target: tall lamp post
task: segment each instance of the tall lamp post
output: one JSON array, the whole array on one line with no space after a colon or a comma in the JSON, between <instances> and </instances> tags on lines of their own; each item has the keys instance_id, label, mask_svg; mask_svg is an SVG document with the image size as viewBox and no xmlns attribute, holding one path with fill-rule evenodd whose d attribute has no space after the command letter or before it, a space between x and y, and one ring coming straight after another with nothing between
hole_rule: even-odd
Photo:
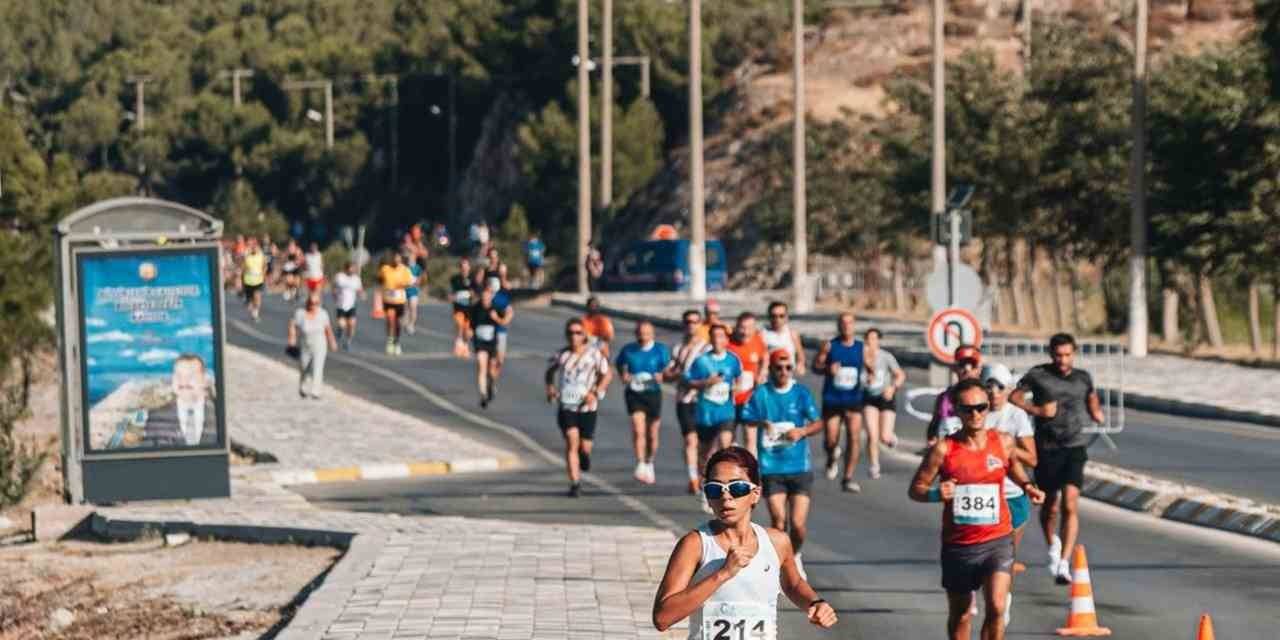
<instances>
[{"instance_id":1,"label":"tall lamp post","mask_svg":"<svg viewBox=\"0 0 1280 640\"><path fill-rule=\"evenodd\" d=\"M690 231L691 243L689 251L690 284L689 292L693 300L704 300L707 294L705 257L705 205L703 163L703 150L701 42L701 0L689 0L689 67L690 161L691 198L690 207Z\"/></svg>"},{"instance_id":2,"label":"tall lamp post","mask_svg":"<svg viewBox=\"0 0 1280 640\"><path fill-rule=\"evenodd\" d=\"M580 62L577 66L578 96L578 220L577 289L580 294L586 295L589 291L586 261L591 231L591 186L590 161L589 93L588 62L590 57L588 43L588 0L578 0L577 25L578 58Z\"/></svg>"}]
</instances>

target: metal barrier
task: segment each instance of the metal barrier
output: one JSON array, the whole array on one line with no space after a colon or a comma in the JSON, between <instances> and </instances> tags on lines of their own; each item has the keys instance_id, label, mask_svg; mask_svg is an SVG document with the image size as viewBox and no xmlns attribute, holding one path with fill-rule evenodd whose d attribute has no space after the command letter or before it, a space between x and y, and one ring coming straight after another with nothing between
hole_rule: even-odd
<instances>
[{"instance_id":1,"label":"metal barrier","mask_svg":"<svg viewBox=\"0 0 1280 640\"><path fill-rule=\"evenodd\" d=\"M1082 341L1077 344L1074 368L1086 371L1091 375L1102 406L1104 421L1100 424L1091 424L1084 429L1084 433L1090 434L1109 435L1123 432L1125 425L1125 363L1127 351L1123 343L1109 341ZM1051 358L1046 341L1020 338L997 338L986 338L981 346L985 362L994 362L1004 364L1014 371L1016 381L1032 367L1049 362Z\"/></svg>"}]
</instances>

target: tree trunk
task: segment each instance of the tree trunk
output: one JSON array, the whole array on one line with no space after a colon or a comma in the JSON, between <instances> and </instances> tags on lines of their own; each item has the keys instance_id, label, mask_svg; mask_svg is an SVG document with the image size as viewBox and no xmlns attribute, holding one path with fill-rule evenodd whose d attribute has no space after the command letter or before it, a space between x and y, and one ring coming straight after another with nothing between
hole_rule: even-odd
<instances>
[{"instance_id":1,"label":"tree trunk","mask_svg":"<svg viewBox=\"0 0 1280 640\"><path fill-rule=\"evenodd\" d=\"M1050 267L1050 277L1052 285L1053 297L1053 308L1055 316L1056 327L1060 330L1066 327L1066 321L1062 304L1061 295L1061 259L1059 255L1055 254L1051 254Z\"/></svg>"},{"instance_id":2,"label":"tree trunk","mask_svg":"<svg viewBox=\"0 0 1280 640\"><path fill-rule=\"evenodd\" d=\"M1072 325L1076 331L1084 331L1084 294L1078 270L1077 265L1074 259L1069 259L1067 265L1067 269L1069 277Z\"/></svg>"},{"instance_id":3,"label":"tree trunk","mask_svg":"<svg viewBox=\"0 0 1280 640\"><path fill-rule=\"evenodd\" d=\"M1021 325L1028 315L1023 306L1018 284L1021 279L1018 275L1018 246L1012 236L1006 236L1004 242L1004 271L1009 277L1006 282L1009 287L1009 298L1013 303L1013 324Z\"/></svg>"},{"instance_id":4,"label":"tree trunk","mask_svg":"<svg viewBox=\"0 0 1280 640\"><path fill-rule=\"evenodd\" d=\"M1253 354L1260 355L1262 348L1262 339L1260 315L1260 288L1256 278L1251 277L1248 284L1248 314L1251 350Z\"/></svg>"},{"instance_id":5,"label":"tree trunk","mask_svg":"<svg viewBox=\"0 0 1280 640\"><path fill-rule=\"evenodd\" d=\"M1043 321L1039 309L1037 292L1036 271L1038 264L1036 247L1034 243L1027 242L1026 247L1027 251L1026 268L1026 273L1025 277L1032 325L1037 329L1043 329Z\"/></svg>"},{"instance_id":6,"label":"tree trunk","mask_svg":"<svg viewBox=\"0 0 1280 640\"><path fill-rule=\"evenodd\" d=\"M1220 348L1225 344L1222 334L1213 293L1211 280L1206 274L1202 273L1198 277L1198 289L1200 300L1200 309L1206 335L1210 345L1215 348Z\"/></svg>"},{"instance_id":7,"label":"tree trunk","mask_svg":"<svg viewBox=\"0 0 1280 640\"><path fill-rule=\"evenodd\" d=\"M901 272L906 270L905 258L895 254L893 257L893 310L900 313L906 310L906 281L905 274Z\"/></svg>"},{"instance_id":8,"label":"tree trunk","mask_svg":"<svg viewBox=\"0 0 1280 640\"><path fill-rule=\"evenodd\" d=\"M1161 335L1164 342L1170 346L1177 346L1181 341L1181 335L1179 327L1179 296L1173 268L1167 264L1159 264L1159 270L1162 302L1161 303L1161 312L1162 324Z\"/></svg>"}]
</instances>

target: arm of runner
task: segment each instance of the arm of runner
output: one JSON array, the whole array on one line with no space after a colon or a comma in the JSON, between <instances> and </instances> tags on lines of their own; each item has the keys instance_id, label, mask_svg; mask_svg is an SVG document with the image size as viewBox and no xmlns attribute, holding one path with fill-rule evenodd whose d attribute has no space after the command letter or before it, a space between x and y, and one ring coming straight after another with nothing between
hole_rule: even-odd
<instances>
[{"instance_id":1,"label":"arm of runner","mask_svg":"<svg viewBox=\"0 0 1280 640\"><path fill-rule=\"evenodd\" d=\"M792 329L791 334L794 345L795 353L795 357L796 375L806 375L806 354L803 345L803 340L798 332Z\"/></svg>"},{"instance_id":2,"label":"arm of runner","mask_svg":"<svg viewBox=\"0 0 1280 640\"><path fill-rule=\"evenodd\" d=\"M626 364L625 357L627 349L624 347L614 362L614 366L617 370L619 379L623 384L629 384L631 380L629 369Z\"/></svg>"},{"instance_id":3,"label":"arm of runner","mask_svg":"<svg viewBox=\"0 0 1280 640\"><path fill-rule=\"evenodd\" d=\"M935 397L933 411L927 429L927 441L930 446L938 439L941 425L944 419L941 409L943 396L946 392L945 390Z\"/></svg>"},{"instance_id":4,"label":"arm of runner","mask_svg":"<svg viewBox=\"0 0 1280 640\"><path fill-rule=\"evenodd\" d=\"M1102 410L1100 400L1096 391L1091 390L1086 397L1087 407L1093 421L1097 424L1103 424L1105 421L1105 416Z\"/></svg>"},{"instance_id":5,"label":"arm of runner","mask_svg":"<svg viewBox=\"0 0 1280 640\"><path fill-rule=\"evenodd\" d=\"M298 337L296 318L289 321L287 331L287 345L290 347L297 347Z\"/></svg>"},{"instance_id":6,"label":"arm of runner","mask_svg":"<svg viewBox=\"0 0 1280 640\"><path fill-rule=\"evenodd\" d=\"M795 606L805 612L809 622L822 628L831 628L838 621L834 609L824 600L818 594L800 573L795 561L795 554L789 538L786 533L770 527L766 529L780 560L781 584L782 591Z\"/></svg>"},{"instance_id":7,"label":"arm of runner","mask_svg":"<svg viewBox=\"0 0 1280 640\"><path fill-rule=\"evenodd\" d=\"M338 347L337 341L331 324L326 323L324 330L328 346L331 351L336 351Z\"/></svg>"},{"instance_id":8,"label":"arm of runner","mask_svg":"<svg viewBox=\"0 0 1280 640\"><path fill-rule=\"evenodd\" d=\"M679 622L687 618L742 568L735 563L726 562L720 569L695 584L690 584L701 560L701 543L699 533L691 531L681 538L671 556L656 595L653 608L652 621L657 631L665 631Z\"/></svg>"},{"instance_id":9,"label":"arm of runner","mask_svg":"<svg viewBox=\"0 0 1280 640\"><path fill-rule=\"evenodd\" d=\"M890 366L893 376L891 385L883 392L883 397L887 399L893 399L896 394L896 391L905 385L907 377L906 373L894 358L890 362Z\"/></svg>"},{"instance_id":10,"label":"arm of runner","mask_svg":"<svg viewBox=\"0 0 1280 640\"><path fill-rule=\"evenodd\" d=\"M933 502L929 495L931 486L940 473L941 467L949 448L950 442L944 439L933 445L929 452L922 460L913 477L909 490L909 496L912 500L920 502ZM950 495L954 489L954 482L948 481L941 484L941 493L944 500L950 499Z\"/></svg>"},{"instance_id":11,"label":"arm of runner","mask_svg":"<svg viewBox=\"0 0 1280 640\"><path fill-rule=\"evenodd\" d=\"M1017 445L1013 453L1015 459L1024 466L1034 468L1038 463L1038 459L1033 436L1023 436L1017 438Z\"/></svg>"},{"instance_id":12,"label":"arm of runner","mask_svg":"<svg viewBox=\"0 0 1280 640\"><path fill-rule=\"evenodd\" d=\"M826 374L828 367L828 363L830 348L830 342L824 342L821 346L814 359L812 368L815 374Z\"/></svg>"},{"instance_id":13,"label":"arm of runner","mask_svg":"<svg viewBox=\"0 0 1280 640\"><path fill-rule=\"evenodd\" d=\"M1040 505L1045 501L1045 493L1034 484L1016 455L1010 455L1009 462L1008 476L1014 483L1023 488L1033 504ZM1001 440L1007 452L1013 452L1014 438L1004 433L1000 434Z\"/></svg>"},{"instance_id":14,"label":"arm of runner","mask_svg":"<svg viewBox=\"0 0 1280 640\"><path fill-rule=\"evenodd\" d=\"M548 402L552 402L558 397L558 391L555 384L555 376L560 367L560 356L557 354L552 358L544 375L544 379L546 387L546 393Z\"/></svg>"}]
</instances>

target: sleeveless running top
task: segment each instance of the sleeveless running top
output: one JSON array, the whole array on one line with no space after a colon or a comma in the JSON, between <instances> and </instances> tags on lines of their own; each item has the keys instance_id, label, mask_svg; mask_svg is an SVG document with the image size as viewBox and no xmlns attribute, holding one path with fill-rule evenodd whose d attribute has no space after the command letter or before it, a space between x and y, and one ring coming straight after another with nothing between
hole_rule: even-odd
<instances>
[{"instance_id":1,"label":"sleeveless running top","mask_svg":"<svg viewBox=\"0 0 1280 640\"><path fill-rule=\"evenodd\" d=\"M766 530L753 522L752 529L757 538L759 549L749 564L730 580L718 588L689 618L689 640L713 640L718 637L738 638L741 623L742 637L753 638L753 630L757 627L776 630L773 635L760 634L760 637L776 637L777 615L777 600L780 589L780 561ZM697 528L701 543L701 563L690 584L704 579L722 567L727 554L716 541L708 522ZM712 633L704 635L704 626Z\"/></svg>"},{"instance_id":2,"label":"sleeveless running top","mask_svg":"<svg viewBox=\"0 0 1280 640\"><path fill-rule=\"evenodd\" d=\"M1010 512L1005 500L1004 487L1008 464L1003 446L997 433L989 432L985 449L973 451L963 445L963 436L957 435L949 437L950 446L941 468L941 479L957 481L956 492L952 500L946 502L943 515L942 540L944 545L972 545L990 541L1008 535L1012 532Z\"/></svg>"},{"instance_id":3,"label":"sleeveless running top","mask_svg":"<svg viewBox=\"0 0 1280 640\"><path fill-rule=\"evenodd\" d=\"M854 339L853 344L846 346L838 335L830 341L828 362L839 362L841 370L837 375L826 374L823 389L823 401L826 406L847 408L856 407L863 402L863 390L860 384L861 371L864 361L864 342Z\"/></svg>"},{"instance_id":4,"label":"sleeveless running top","mask_svg":"<svg viewBox=\"0 0 1280 640\"><path fill-rule=\"evenodd\" d=\"M257 252L253 252L245 255L243 262L243 283L247 286L258 286L264 283L266 259L263 253Z\"/></svg>"},{"instance_id":5,"label":"sleeveless running top","mask_svg":"<svg viewBox=\"0 0 1280 640\"><path fill-rule=\"evenodd\" d=\"M789 325L785 325L781 330L775 331L769 328L765 328L760 331L769 352L771 353L776 350L781 349L790 354L794 360L795 352L795 346Z\"/></svg>"}]
</instances>

